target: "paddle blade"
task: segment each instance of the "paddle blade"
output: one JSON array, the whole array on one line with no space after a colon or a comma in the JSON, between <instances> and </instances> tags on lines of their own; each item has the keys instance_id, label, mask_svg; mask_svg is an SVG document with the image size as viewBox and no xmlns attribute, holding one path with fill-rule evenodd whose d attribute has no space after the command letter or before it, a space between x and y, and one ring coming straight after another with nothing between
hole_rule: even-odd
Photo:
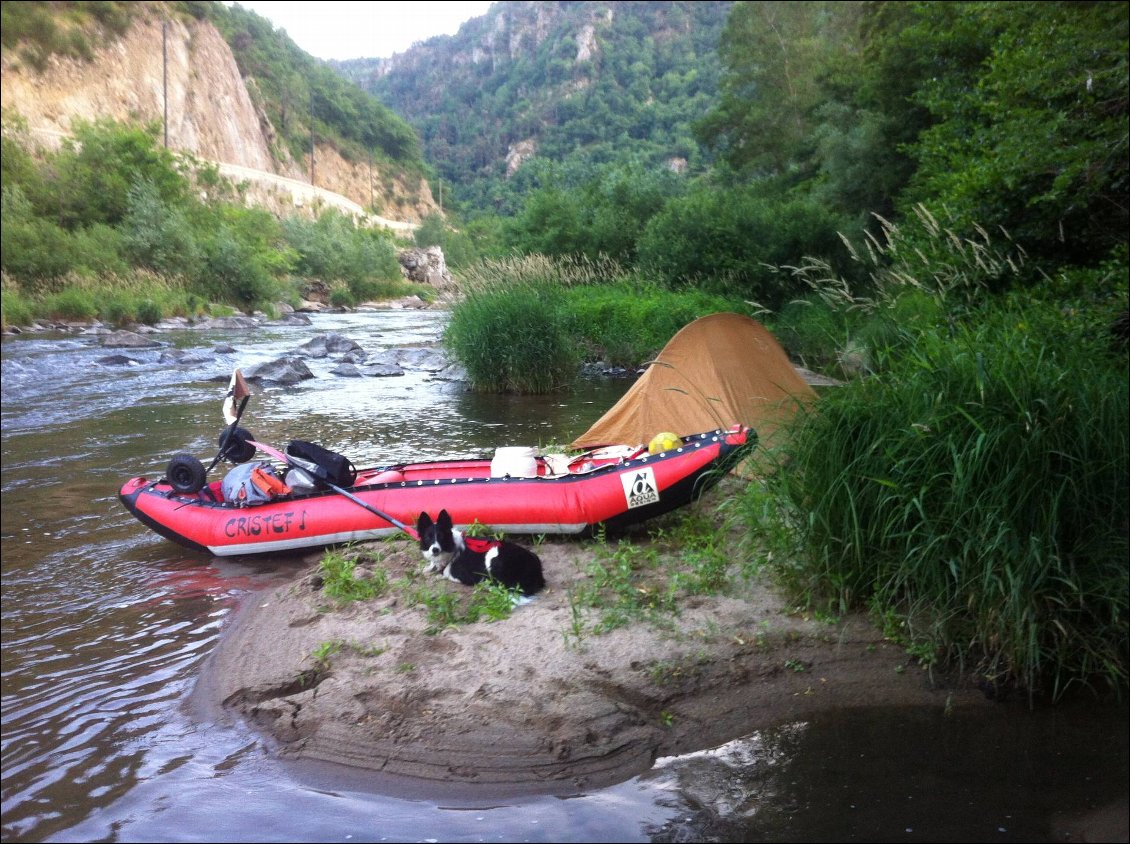
<instances>
[{"instance_id":1,"label":"paddle blade","mask_svg":"<svg viewBox=\"0 0 1130 844\"><path fill-rule=\"evenodd\" d=\"M251 395L251 390L240 369L236 368L233 373L230 388L234 399L238 400Z\"/></svg>"},{"instance_id":2,"label":"paddle blade","mask_svg":"<svg viewBox=\"0 0 1130 844\"><path fill-rule=\"evenodd\" d=\"M227 425L233 425L239 417L236 408L237 401L242 401L251 396L250 389L239 368L235 368L229 383L229 388L223 404L223 414Z\"/></svg>"}]
</instances>

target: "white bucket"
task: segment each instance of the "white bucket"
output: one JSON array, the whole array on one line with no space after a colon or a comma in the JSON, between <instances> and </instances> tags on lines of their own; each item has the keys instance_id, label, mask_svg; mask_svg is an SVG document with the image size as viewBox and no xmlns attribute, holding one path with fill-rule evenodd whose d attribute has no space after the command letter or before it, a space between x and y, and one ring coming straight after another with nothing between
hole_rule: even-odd
<instances>
[{"instance_id":1,"label":"white bucket","mask_svg":"<svg viewBox=\"0 0 1130 844\"><path fill-rule=\"evenodd\" d=\"M501 447L496 449L494 458L491 463L491 477L500 478L508 475L517 478L533 478L538 476L536 454L536 449L532 447Z\"/></svg>"}]
</instances>

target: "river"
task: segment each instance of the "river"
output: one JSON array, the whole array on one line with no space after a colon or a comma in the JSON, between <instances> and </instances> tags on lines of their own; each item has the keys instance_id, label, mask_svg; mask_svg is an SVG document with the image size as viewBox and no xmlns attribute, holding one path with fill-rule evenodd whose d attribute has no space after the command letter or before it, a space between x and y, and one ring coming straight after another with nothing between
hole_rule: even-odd
<instances>
[{"instance_id":1,"label":"river","mask_svg":"<svg viewBox=\"0 0 1130 844\"><path fill-rule=\"evenodd\" d=\"M1125 706L1101 706L1084 700L1055 708L953 716L903 709L836 712L752 733L714 751L658 761L649 773L616 786L572 797L438 796L424 784L390 782L280 762L265 738L247 726L217 723L193 704L192 688L234 609L255 592L293 576L300 564L294 558L259 561L214 558L180 549L128 516L115 495L126 477L161 474L169 457L184 450L210 460L222 423L220 404L230 371L289 353L318 332L341 332L369 351L435 343L447 316L437 311L387 311L313 315L313 327L267 325L240 332L169 331L157 339L188 354L179 364L161 356L166 349L129 351L133 365L99 364L109 353L94 336L40 333L4 338L2 365L2 708L0 834L4 841L1034 841L1126 840L1127 718ZM242 424L267 443L310 438L347 454L360 466L432 457L489 455L496 445L561 445L581 433L625 390L626 382L588 381L572 393L539 399L473 395L422 370L387 379L332 376L333 359L307 361L317 377L292 388L257 387Z\"/></svg>"}]
</instances>

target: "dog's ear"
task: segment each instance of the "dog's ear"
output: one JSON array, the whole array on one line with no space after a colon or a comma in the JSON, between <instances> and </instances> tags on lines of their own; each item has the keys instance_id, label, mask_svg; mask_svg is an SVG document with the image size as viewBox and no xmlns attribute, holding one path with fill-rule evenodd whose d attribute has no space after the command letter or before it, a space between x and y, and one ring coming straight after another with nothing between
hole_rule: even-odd
<instances>
[{"instance_id":1,"label":"dog's ear","mask_svg":"<svg viewBox=\"0 0 1130 844\"><path fill-rule=\"evenodd\" d=\"M417 525L417 531L421 533L431 527L433 523L427 512L421 512L418 518Z\"/></svg>"},{"instance_id":2,"label":"dog's ear","mask_svg":"<svg viewBox=\"0 0 1130 844\"><path fill-rule=\"evenodd\" d=\"M442 529L450 529L452 526L452 520L445 508L439 513L438 524Z\"/></svg>"}]
</instances>

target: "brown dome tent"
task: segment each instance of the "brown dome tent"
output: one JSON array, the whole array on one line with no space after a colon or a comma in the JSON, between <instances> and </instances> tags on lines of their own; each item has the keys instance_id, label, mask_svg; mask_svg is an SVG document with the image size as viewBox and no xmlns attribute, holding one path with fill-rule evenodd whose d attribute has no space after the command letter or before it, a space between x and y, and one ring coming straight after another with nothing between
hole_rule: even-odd
<instances>
[{"instance_id":1,"label":"brown dome tent","mask_svg":"<svg viewBox=\"0 0 1130 844\"><path fill-rule=\"evenodd\" d=\"M759 437L759 450L772 445L775 431L794 416L799 404L814 399L815 393L793 366L781 346L765 327L750 317L734 313L718 313L698 319L678 331L631 389L602 417L570 447L583 450L613 444L645 444L662 431L684 436L742 423L755 429Z\"/></svg>"}]
</instances>

